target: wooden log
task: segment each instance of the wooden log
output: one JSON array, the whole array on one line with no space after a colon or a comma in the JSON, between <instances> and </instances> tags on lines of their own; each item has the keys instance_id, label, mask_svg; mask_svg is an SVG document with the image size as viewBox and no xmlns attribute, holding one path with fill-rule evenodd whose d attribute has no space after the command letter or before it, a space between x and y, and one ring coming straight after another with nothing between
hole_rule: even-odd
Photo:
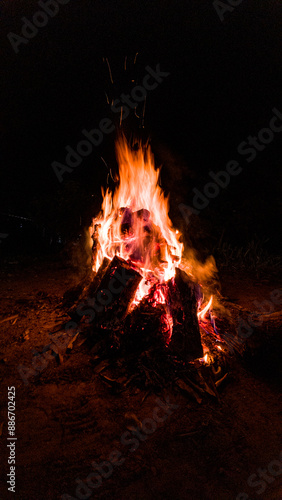
<instances>
[{"instance_id":1,"label":"wooden log","mask_svg":"<svg viewBox=\"0 0 282 500\"><path fill-rule=\"evenodd\" d=\"M186 273L177 267L175 277L168 282L169 296L169 302L173 323L173 328L171 340L169 345L169 349L179 355L186 361L192 360L203 357L203 351L197 315L197 305L195 293L195 286Z\"/></svg>"},{"instance_id":2,"label":"wooden log","mask_svg":"<svg viewBox=\"0 0 282 500\"><path fill-rule=\"evenodd\" d=\"M94 296L106 272L110 265L111 260L105 257L104 257L103 261L88 288L84 290L84 294L81 298L82 300L87 297L91 297L90 298Z\"/></svg>"},{"instance_id":3,"label":"wooden log","mask_svg":"<svg viewBox=\"0 0 282 500\"><path fill-rule=\"evenodd\" d=\"M164 348L170 335L168 331L168 325L166 321L167 310L165 304L156 303L154 299L154 295L156 287L153 287L149 295L143 298L143 299L133 310L126 319L125 326L125 331L123 339L123 348L134 352L137 351L142 352L149 348L154 348L159 347Z\"/></svg>"},{"instance_id":4,"label":"wooden log","mask_svg":"<svg viewBox=\"0 0 282 500\"><path fill-rule=\"evenodd\" d=\"M124 320L128 312L130 306L142 277L129 263L119 257L115 256L107 268L99 285L96 291L92 303L96 313L94 324L98 327L105 329L109 329L114 328ZM91 300L88 304L91 305Z\"/></svg>"}]
</instances>

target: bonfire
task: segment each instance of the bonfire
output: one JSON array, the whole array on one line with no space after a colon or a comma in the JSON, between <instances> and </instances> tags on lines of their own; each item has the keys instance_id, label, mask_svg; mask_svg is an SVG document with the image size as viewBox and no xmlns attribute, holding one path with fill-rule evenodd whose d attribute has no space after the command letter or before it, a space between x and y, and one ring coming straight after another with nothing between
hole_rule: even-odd
<instances>
[{"instance_id":1,"label":"bonfire","mask_svg":"<svg viewBox=\"0 0 282 500\"><path fill-rule=\"evenodd\" d=\"M93 219L89 232L92 251L92 269L82 287L78 299L69 312L70 316L81 325L81 329L97 344L110 356L109 352L120 358L129 358L137 363L145 357L154 358L154 372L156 367L156 361L161 359L162 371L171 371L184 370L192 361L196 367L214 361L213 350L223 351L223 342L217 330L212 309L213 297L198 280L198 276L203 277L205 269L210 273L211 259L205 267L184 248L180 231L174 228L169 215L169 202L160 185L160 169L156 168L150 145L139 142L132 148L123 136L116 144L116 152L119 169L119 180L115 191L102 190L103 200L100 214ZM192 257L184 258L185 252Z\"/></svg>"}]
</instances>

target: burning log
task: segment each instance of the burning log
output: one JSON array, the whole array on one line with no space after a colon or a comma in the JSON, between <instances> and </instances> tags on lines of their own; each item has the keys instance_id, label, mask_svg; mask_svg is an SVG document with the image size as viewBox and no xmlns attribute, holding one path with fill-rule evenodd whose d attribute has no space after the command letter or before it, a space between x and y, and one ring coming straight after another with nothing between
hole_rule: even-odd
<instances>
[{"instance_id":1,"label":"burning log","mask_svg":"<svg viewBox=\"0 0 282 500\"><path fill-rule=\"evenodd\" d=\"M190 280L186 273L177 268L175 278L164 284L156 284L151 288L150 293L146 295L127 317L125 322L123 339L123 347L135 352L142 352L149 348L159 348L163 349L168 346L168 352L178 356L185 361L192 360L203 357L203 352L197 316L197 307L195 293L195 286Z\"/></svg>"},{"instance_id":2,"label":"burning log","mask_svg":"<svg viewBox=\"0 0 282 500\"><path fill-rule=\"evenodd\" d=\"M134 298L137 288L142 278L143 277L124 260L115 256L110 263L104 261L103 269L100 268L96 276L85 294L85 299L78 311L76 308L75 314L81 318L89 315L89 308L91 312L89 316L93 317L90 321L95 327L109 330L121 324L127 313L131 303Z\"/></svg>"},{"instance_id":3,"label":"burning log","mask_svg":"<svg viewBox=\"0 0 282 500\"><path fill-rule=\"evenodd\" d=\"M174 278L163 284L155 283L148 294L129 312L133 300L142 277L133 267L130 263L116 256L111 261L105 259L90 284L85 288L78 304L69 311L70 316L78 322L85 316L94 329L110 333L111 340L117 345L127 349L132 352L141 352L149 348L162 348L169 347L169 352L178 356L186 362L203 356L197 313L197 307L195 293L195 286L184 271L176 267L176 273Z\"/></svg>"},{"instance_id":4,"label":"burning log","mask_svg":"<svg viewBox=\"0 0 282 500\"><path fill-rule=\"evenodd\" d=\"M116 250L122 248L131 261L137 263L141 266L148 260L155 268L159 265L165 257L166 242L159 227L153 223L150 212L144 208L134 212L129 207L124 207L119 210L121 219L120 228L120 241L117 245Z\"/></svg>"},{"instance_id":5,"label":"burning log","mask_svg":"<svg viewBox=\"0 0 282 500\"><path fill-rule=\"evenodd\" d=\"M185 360L191 360L203 357L203 351L197 316L197 305L195 293L195 284L191 281L186 273L178 268L176 268L175 278L168 282L170 307L173 323L173 329L171 341L169 345L170 350L178 354Z\"/></svg>"},{"instance_id":6,"label":"burning log","mask_svg":"<svg viewBox=\"0 0 282 500\"><path fill-rule=\"evenodd\" d=\"M94 285L91 290L91 294L88 299L88 306L93 307L95 313L95 319L93 323L97 327L104 329L110 329L121 323L127 315L128 310L135 295L138 285L143 277L124 260L115 256L107 267L99 284L95 289L95 293L93 295ZM99 274L100 270L96 273Z\"/></svg>"},{"instance_id":7,"label":"burning log","mask_svg":"<svg viewBox=\"0 0 282 500\"><path fill-rule=\"evenodd\" d=\"M123 341L123 348L136 352L137 351L142 352L149 348L164 348L170 337L169 326L166 320L167 310L165 304L159 303L156 302L154 297L158 286L153 286L149 294L142 299L141 301L126 318Z\"/></svg>"}]
</instances>

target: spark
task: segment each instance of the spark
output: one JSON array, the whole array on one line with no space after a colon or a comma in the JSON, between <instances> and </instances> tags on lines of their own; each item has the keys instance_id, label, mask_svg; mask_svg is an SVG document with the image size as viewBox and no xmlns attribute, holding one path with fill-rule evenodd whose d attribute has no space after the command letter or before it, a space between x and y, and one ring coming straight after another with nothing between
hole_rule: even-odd
<instances>
[{"instance_id":1,"label":"spark","mask_svg":"<svg viewBox=\"0 0 282 500\"><path fill-rule=\"evenodd\" d=\"M143 108L142 123L142 128L144 128L144 121L146 106L146 96L145 96Z\"/></svg>"},{"instance_id":2,"label":"spark","mask_svg":"<svg viewBox=\"0 0 282 500\"><path fill-rule=\"evenodd\" d=\"M109 168L106 162L102 156L101 155L101 160L102 160L106 167L106 168L110 169Z\"/></svg>"},{"instance_id":3,"label":"spark","mask_svg":"<svg viewBox=\"0 0 282 500\"><path fill-rule=\"evenodd\" d=\"M103 157L101 155L101 160L102 160L106 167L109 171L109 172L107 176L107 185L108 183L108 175L109 177L109 174L114 182L114 178L113 177L111 168L109 167Z\"/></svg>"},{"instance_id":4,"label":"spark","mask_svg":"<svg viewBox=\"0 0 282 500\"><path fill-rule=\"evenodd\" d=\"M108 59L107 57L106 60L108 66L110 78L112 84L113 84L113 80L110 66Z\"/></svg>"}]
</instances>

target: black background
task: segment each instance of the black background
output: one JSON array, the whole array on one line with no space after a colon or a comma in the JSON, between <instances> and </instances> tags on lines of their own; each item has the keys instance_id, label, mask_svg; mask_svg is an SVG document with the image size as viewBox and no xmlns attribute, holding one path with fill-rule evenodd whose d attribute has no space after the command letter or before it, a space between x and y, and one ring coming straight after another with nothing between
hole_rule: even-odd
<instances>
[{"instance_id":1,"label":"black background","mask_svg":"<svg viewBox=\"0 0 282 500\"><path fill-rule=\"evenodd\" d=\"M106 102L105 91L111 99L128 92L144 78L146 65L157 66L170 74L157 89L148 94L145 117L145 130L137 130L140 123L133 115L124 123L126 129L150 138L158 163L162 163L162 181L164 189L170 193L172 218L185 227L178 203L192 204L194 186L201 190L209 178L207 172L223 170L230 159L238 160L244 171L202 211L199 217L214 245L223 233L229 241L240 243L256 236L272 250L279 249L281 214L281 178L280 155L281 134L276 134L273 141L249 164L236 151L240 143L269 125L273 106L282 111L281 88L281 9L277 0L261 1L244 0L231 12L226 12L222 23L211 1L203 0L177 1L71 1L66 5L60 5L60 12L27 43L19 45L19 53L15 54L7 36L11 32L20 35L24 16L30 20L39 9L37 2L12 0L1 5L1 107L0 111L1 189L1 213L10 213L33 218L73 236L101 205L100 186L107 183L108 172L101 155L115 172L114 151L115 133L110 134L74 172L64 174L64 182L60 184L50 164L55 160L64 163L67 145L75 147L83 137L80 131L97 127L101 119L108 116L114 118ZM114 84L110 83L108 68L103 59L109 58ZM127 72L123 70L127 56ZM136 65L132 64L137 52Z\"/></svg>"}]
</instances>

